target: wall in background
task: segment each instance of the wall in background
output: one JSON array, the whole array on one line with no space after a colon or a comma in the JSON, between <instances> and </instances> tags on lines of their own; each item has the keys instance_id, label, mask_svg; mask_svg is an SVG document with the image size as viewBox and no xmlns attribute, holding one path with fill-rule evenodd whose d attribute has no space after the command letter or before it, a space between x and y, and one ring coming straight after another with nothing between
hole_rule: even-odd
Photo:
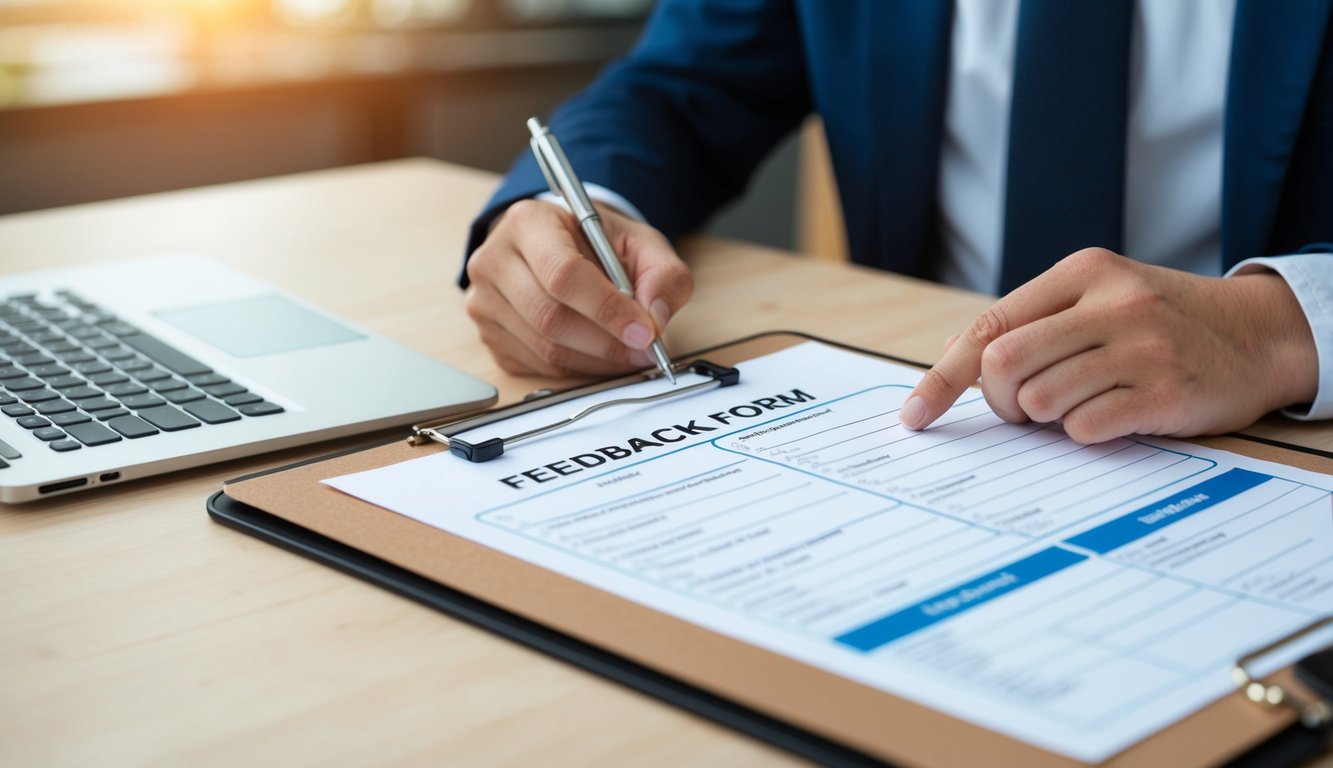
<instances>
[{"instance_id":1,"label":"wall in background","mask_svg":"<svg viewBox=\"0 0 1333 768\"><path fill-rule=\"evenodd\" d=\"M4 47L20 27L0 25L0 214L411 156L427 156L502 173L526 145L525 117L545 113L590 80L608 60L629 48L638 32L644 2L627 2L640 16L582 22L565 18L520 28L500 23L497 9L520 8L541 15L562 4L507 1L487 8L474 30L429 28L392 31L355 27L328 34L274 27L193 38L190 46L168 44L171 37L134 25L110 43L84 31L46 72L30 64L15 66L15 51L53 50L30 42L16 49ZM756 175L746 196L721 214L707 231L785 248L793 248L799 145L793 138ZM126 63L111 54L131 57L123 83L107 75ZM294 8L319 8L325 5L285 0ZM585 0L581 7L616 6L603 0ZM94 54L109 50L105 62Z\"/></svg>"}]
</instances>

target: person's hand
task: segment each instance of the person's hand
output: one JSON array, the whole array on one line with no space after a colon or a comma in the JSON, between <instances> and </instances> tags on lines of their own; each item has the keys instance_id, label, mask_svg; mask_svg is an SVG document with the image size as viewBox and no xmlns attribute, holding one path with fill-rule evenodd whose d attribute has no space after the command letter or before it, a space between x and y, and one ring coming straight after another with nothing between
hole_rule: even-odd
<instances>
[{"instance_id":1,"label":"person's hand","mask_svg":"<svg viewBox=\"0 0 1333 768\"><path fill-rule=\"evenodd\" d=\"M646 349L693 292L691 273L661 232L602 206L598 206L604 230L635 288L635 299L619 293L598 262L573 216L556 204L531 200L516 203L505 211L467 263L466 309L498 364L509 373L553 376L614 374L654 365Z\"/></svg>"},{"instance_id":2,"label":"person's hand","mask_svg":"<svg viewBox=\"0 0 1333 768\"><path fill-rule=\"evenodd\" d=\"M1079 443L1095 443L1130 434L1186 436L1220 433L1242 428L1269 411L1313 399L1318 385L1317 357L1312 333L1296 299L1280 276L1267 272L1224 278L1207 278L1161 267L1141 264L1102 249L1088 249L1072 255L994 304L947 344L943 356L916 387L899 414L903 425L920 430L939 418L980 375L984 397L996 413L1009 422L1063 422L1064 430Z\"/></svg>"}]
</instances>

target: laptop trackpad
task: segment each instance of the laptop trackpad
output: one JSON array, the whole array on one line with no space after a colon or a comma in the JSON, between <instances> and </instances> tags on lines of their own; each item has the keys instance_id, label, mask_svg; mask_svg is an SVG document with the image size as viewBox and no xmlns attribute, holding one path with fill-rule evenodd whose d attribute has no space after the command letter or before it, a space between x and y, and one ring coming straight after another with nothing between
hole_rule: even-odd
<instances>
[{"instance_id":1,"label":"laptop trackpad","mask_svg":"<svg viewBox=\"0 0 1333 768\"><path fill-rule=\"evenodd\" d=\"M269 294L233 301L152 312L159 318L236 357L255 357L356 340L364 336L275 294Z\"/></svg>"}]
</instances>

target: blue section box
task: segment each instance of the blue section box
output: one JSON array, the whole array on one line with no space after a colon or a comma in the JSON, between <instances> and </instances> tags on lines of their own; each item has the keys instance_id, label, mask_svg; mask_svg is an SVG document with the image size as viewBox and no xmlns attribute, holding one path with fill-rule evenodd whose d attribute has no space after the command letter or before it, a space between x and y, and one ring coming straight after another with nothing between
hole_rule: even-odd
<instances>
[{"instance_id":1,"label":"blue section box","mask_svg":"<svg viewBox=\"0 0 1333 768\"><path fill-rule=\"evenodd\" d=\"M1087 559L1086 556L1056 547L1052 547L989 573L953 589L939 593L916 604L835 637L835 641L864 652L869 652L926 627L950 618Z\"/></svg>"},{"instance_id":2,"label":"blue section box","mask_svg":"<svg viewBox=\"0 0 1333 768\"><path fill-rule=\"evenodd\" d=\"M1169 498L1157 501L1069 539L1064 542L1102 554L1109 552L1238 495L1273 478L1268 475L1237 468L1193 486Z\"/></svg>"}]
</instances>

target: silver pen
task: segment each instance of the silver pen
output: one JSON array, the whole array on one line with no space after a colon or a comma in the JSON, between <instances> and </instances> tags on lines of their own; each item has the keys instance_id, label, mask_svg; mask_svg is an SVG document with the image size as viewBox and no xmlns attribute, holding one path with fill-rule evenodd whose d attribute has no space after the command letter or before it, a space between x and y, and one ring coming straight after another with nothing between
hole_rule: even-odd
<instances>
[{"instance_id":1,"label":"silver pen","mask_svg":"<svg viewBox=\"0 0 1333 768\"><path fill-rule=\"evenodd\" d=\"M564 199L569 206L602 266L621 294L634 298L633 287L602 228L599 215L553 133L534 116L526 122L532 135L530 145L552 192ZM659 370L674 384L676 380L670 360L660 336L651 341L649 351Z\"/></svg>"}]
</instances>

